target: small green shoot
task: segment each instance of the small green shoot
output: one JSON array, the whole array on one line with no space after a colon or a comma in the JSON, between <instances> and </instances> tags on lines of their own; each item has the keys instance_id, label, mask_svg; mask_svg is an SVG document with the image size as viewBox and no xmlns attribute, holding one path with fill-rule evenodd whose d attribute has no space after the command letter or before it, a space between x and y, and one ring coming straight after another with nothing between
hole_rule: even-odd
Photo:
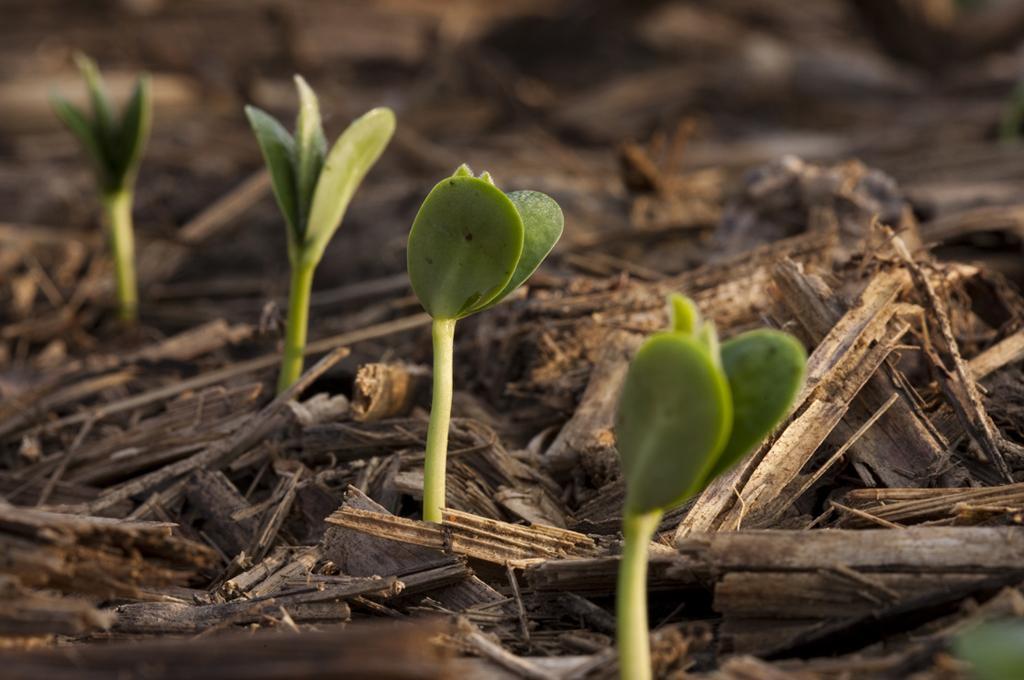
<instances>
[{"instance_id":1,"label":"small green shoot","mask_svg":"<svg viewBox=\"0 0 1024 680\"><path fill-rule=\"evenodd\" d=\"M452 398L454 333L456 321L494 306L525 282L550 252L560 237L563 229L563 215L557 203L545 194L534 191L517 191L506 194L496 187L488 172L476 177L464 164L450 177L439 182L425 199L415 219L408 238L407 263L412 287L422 305L433 319L432 329L434 354L433 393L425 456L423 517L425 521L440 522L445 502L445 473Z\"/></svg>"},{"instance_id":2,"label":"small green shoot","mask_svg":"<svg viewBox=\"0 0 1024 680\"><path fill-rule=\"evenodd\" d=\"M132 217L134 186L142 154L149 136L152 116L152 103L148 75L140 76L131 95L119 117L113 112L102 77L96 63L84 54L77 53L75 61L86 83L91 104L92 118L55 92L50 96L55 113L79 141L93 166L110 241L115 268L116 286L120 319L129 325L137 319L138 300L134 258L134 239Z\"/></svg>"},{"instance_id":3,"label":"small green shoot","mask_svg":"<svg viewBox=\"0 0 1024 680\"><path fill-rule=\"evenodd\" d=\"M623 522L624 541L617 594L617 629L621 678L644 680L651 677L646 588L648 545L665 511L691 498L757 446L787 414L804 379L806 357L802 346L789 334L765 328L744 333L719 345L714 325L703 321L695 304L683 295L672 295L669 300L671 322L669 330L654 334L641 346L628 371L618 407L616 437L626 483L626 493Z\"/></svg>"},{"instance_id":4,"label":"small green shoot","mask_svg":"<svg viewBox=\"0 0 1024 680\"><path fill-rule=\"evenodd\" d=\"M367 173L376 162L389 142L395 129L395 115L386 107L374 108L352 122L328 152L316 95L300 76L295 76L300 105L293 137L273 116L253 106L246 106L245 111L256 137L270 174L273 192L286 223L291 279L285 342L277 389L279 393L291 386L301 375L307 335L310 297L314 272L330 240L340 225L352 197Z\"/></svg>"}]
</instances>

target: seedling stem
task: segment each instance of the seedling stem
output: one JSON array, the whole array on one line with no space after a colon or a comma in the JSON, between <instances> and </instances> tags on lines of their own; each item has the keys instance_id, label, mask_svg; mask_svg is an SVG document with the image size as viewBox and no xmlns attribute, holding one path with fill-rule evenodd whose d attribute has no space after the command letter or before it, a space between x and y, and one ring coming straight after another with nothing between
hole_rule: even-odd
<instances>
[{"instance_id":1,"label":"seedling stem","mask_svg":"<svg viewBox=\"0 0 1024 680\"><path fill-rule=\"evenodd\" d=\"M440 523L446 499L446 461L453 389L453 366L455 319L435 319L432 324L434 366L433 371L433 396L427 436L424 471L424 487L423 520Z\"/></svg>"},{"instance_id":2,"label":"seedling stem","mask_svg":"<svg viewBox=\"0 0 1024 680\"><path fill-rule=\"evenodd\" d=\"M278 393L282 392L292 385L302 373L308 325L310 299L315 266L314 264L296 264L292 269L286 332L281 369L277 386Z\"/></svg>"},{"instance_id":3,"label":"seedling stem","mask_svg":"<svg viewBox=\"0 0 1024 680\"><path fill-rule=\"evenodd\" d=\"M624 542L619 571L617 591L617 636L619 648L619 665L621 678L632 680L648 680L652 677L650 657L647 609L647 592L648 550L649 544L663 516L663 510L657 509L642 513L626 512L623 521Z\"/></svg>"},{"instance_id":4,"label":"seedling stem","mask_svg":"<svg viewBox=\"0 0 1024 680\"><path fill-rule=\"evenodd\" d=\"M128 188L115 191L102 193L101 200L111 244L115 269L116 288L119 310L119 319L128 324L134 323L137 318L138 303L134 257L134 246L133 227L131 210L132 206L132 192Z\"/></svg>"}]
</instances>

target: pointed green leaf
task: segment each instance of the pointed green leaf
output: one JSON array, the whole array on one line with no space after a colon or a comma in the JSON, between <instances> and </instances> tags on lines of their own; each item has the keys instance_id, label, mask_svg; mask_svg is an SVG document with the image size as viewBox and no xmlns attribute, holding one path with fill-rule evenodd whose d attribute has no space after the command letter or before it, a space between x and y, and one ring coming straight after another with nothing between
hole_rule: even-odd
<instances>
[{"instance_id":1,"label":"pointed green leaf","mask_svg":"<svg viewBox=\"0 0 1024 680\"><path fill-rule=\"evenodd\" d=\"M123 111L117 135L117 156L119 181L123 185L132 185L142 154L149 136L152 117L152 101L150 91L150 81L148 76L141 76L137 82L132 95Z\"/></svg>"},{"instance_id":2,"label":"pointed green leaf","mask_svg":"<svg viewBox=\"0 0 1024 680\"><path fill-rule=\"evenodd\" d=\"M77 66L85 79L93 110L94 124L97 134L98 142L105 147L113 142L115 136L114 127L115 129L114 117L110 106L102 76L95 61L83 53L75 52L74 57Z\"/></svg>"},{"instance_id":3,"label":"pointed green leaf","mask_svg":"<svg viewBox=\"0 0 1024 680\"><path fill-rule=\"evenodd\" d=\"M102 148L91 124L80 110L59 95L51 94L51 101L52 106L57 116L80 142L97 174L97 183L104 189L110 183L111 169L108 165Z\"/></svg>"},{"instance_id":4,"label":"pointed green leaf","mask_svg":"<svg viewBox=\"0 0 1024 680\"><path fill-rule=\"evenodd\" d=\"M295 129L295 167L297 192L298 222L300 229L304 232L316 184L323 166L327 148L317 97L313 91L300 75L294 77L300 100L300 106Z\"/></svg>"},{"instance_id":5,"label":"pointed green leaf","mask_svg":"<svg viewBox=\"0 0 1024 680\"><path fill-rule=\"evenodd\" d=\"M278 121L264 111L252 106L245 106L245 112L256 137L269 172L274 195L288 226L290 251L299 249L301 244L295 188L296 184L293 165L294 149L294 142L291 136Z\"/></svg>"},{"instance_id":6,"label":"pointed green leaf","mask_svg":"<svg viewBox=\"0 0 1024 680\"><path fill-rule=\"evenodd\" d=\"M523 221L514 203L502 192L486 180L466 176L458 172L437 184L424 201L415 219L408 238L407 263L412 287L424 308L434 319L459 319L486 305L502 291L512 277L523 251L524 233Z\"/></svg>"},{"instance_id":7,"label":"pointed green leaf","mask_svg":"<svg viewBox=\"0 0 1024 680\"><path fill-rule=\"evenodd\" d=\"M304 238L303 256L309 262L315 263L319 261L330 239L339 226L351 199L364 177L383 152L391 138L395 128L395 115L389 108L381 107L371 110L351 123L334 145L326 157L314 191Z\"/></svg>"},{"instance_id":8,"label":"pointed green leaf","mask_svg":"<svg viewBox=\"0 0 1024 680\"><path fill-rule=\"evenodd\" d=\"M564 223L563 214L558 204L550 197L540 192L526 190L513 192L506 194L518 210L524 226L524 242L522 254L511 279L495 298L481 307L474 309L474 313L494 306L525 282L536 270L554 247L562 234Z\"/></svg>"},{"instance_id":9,"label":"pointed green leaf","mask_svg":"<svg viewBox=\"0 0 1024 680\"><path fill-rule=\"evenodd\" d=\"M721 344L722 365L728 378L734 413L734 422L730 438L707 478L707 482L731 467L758 445L786 416L804 380L806 359L806 354L801 344L789 334L771 329L760 329L742 334Z\"/></svg>"},{"instance_id":10,"label":"pointed green leaf","mask_svg":"<svg viewBox=\"0 0 1024 680\"><path fill-rule=\"evenodd\" d=\"M686 334L693 334L699 329L702 323L702 319L699 309L693 300L688 297L678 293L669 294L669 322L670 330Z\"/></svg>"},{"instance_id":11,"label":"pointed green leaf","mask_svg":"<svg viewBox=\"0 0 1024 680\"><path fill-rule=\"evenodd\" d=\"M616 426L616 438L627 486L626 513L637 513L672 507L697 492L727 441L733 420L728 387L724 375L714 365L705 348L696 338L678 333L656 333L644 343L631 363L619 402Z\"/></svg>"}]
</instances>

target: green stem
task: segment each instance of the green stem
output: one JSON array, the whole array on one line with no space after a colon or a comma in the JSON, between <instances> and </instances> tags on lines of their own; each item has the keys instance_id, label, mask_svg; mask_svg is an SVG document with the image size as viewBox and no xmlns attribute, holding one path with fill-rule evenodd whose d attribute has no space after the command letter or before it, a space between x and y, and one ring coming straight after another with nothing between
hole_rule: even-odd
<instances>
[{"instance_id":1,"label":"green stem","mask_svg":"<svg viewBox=\"0 0 1024 680\"><path fill-rule=\"evenodd\" d=\"M286 333L281 366L277 388L278 394L285 391L295 383L302 373L307 335L310 299L315 265L294 264L292 269Z\"/></svg>"},{"instance_id":2,"label":"green stem","mask_svg":"<svg viewBox=\"0 0 1024 680\"><path fill-rule=\"evenodd\" d=\"M451 319L433 321L432 328L434 361L433 374L433 392L430 418L428 427L424 471L423 521L440 523L446 498L445 489L446 462L453 387L453 347L456 321Z\"/></svg>"},{"instance_id":3,"label":"green stem","mask_svg":"<svg viewBox=\"0 0 1024 680\"><path fill-rule=\"evenodd\" d=\"M652 677L647 612L647 580L649 544L663 516L661 509L641 514L633 514L627 510L623 520L624 545L620 564L617 591L617 631L620 677L624 680L648 680Z\"/></svg>"},{"instance_id":4,"label":"green stem","mask_svg":"<svg viewBox=\"0 0 1024 680\"><path fill-rule=\"evenodd\" d=\"M108 231L115 268L116 289L119 309L119 319L128 324L133 324L137 318L138 301L134 257L134 241L132 217L132 191L125 189L103 194L101 201Z\"/></svg>"}]
</instances>

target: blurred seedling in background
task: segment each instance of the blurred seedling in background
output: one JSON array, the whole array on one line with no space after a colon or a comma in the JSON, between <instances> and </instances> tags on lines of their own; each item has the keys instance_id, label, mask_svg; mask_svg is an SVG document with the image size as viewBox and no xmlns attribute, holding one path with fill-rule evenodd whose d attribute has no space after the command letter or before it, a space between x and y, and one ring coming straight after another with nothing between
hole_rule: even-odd
<instances>
[{"instance_id":1,"label":"blurred seedling in background","mask_svg":"<svg viewBox=\"0 0 1024 680\"><path fill-rule=\"evenodd\" d=\"M987 622L976 626L959 635L953 642L953 650L958 658L970 664L970 677L980 680L1004 680L1024 677L1024 622L1018 619Z\"/></svg>"},{"instance_id":2,"label":"blurred seedling in background","mask_svg":"<svg viewBox=\"0 0 1024 680\"><path fill-rule=\"evenodd\" d=\"M295 76L300 105L293 137L276 119L256 107L246 106L245 112L254 131L270 175L273 192L286 223L291 279L285 341L277 389L279 393L291 386L301 374L307 334L310 298L314 272L330 240L340 225L352 196L369 170L376 162L389 142L395 129L395 115L386 107L374 108L352 122L328 152L316 95L300 76Z\"/></svg>"},{"instance_id":3,"label":"blurred seedling in background","mask_svg":"<svg viewBox=\"0 0 1024 680\"><path fill-rule=\"evenodd\" d=\"M695 304L684 296L670 296L671 329L654 334L644 342L631 363L620 398L615 430L626 486L623 526L624 540L617 591L617 631L621 677L636 680L651 678L646 580L649 544L665 512L691 498L757 446L787 414L804 380L806 359L803 347L791 335L767 328L747 332L720 344L713 324L703 321Z\"/></svg>"},{"instance_id":4,"label":"blurred seedling in background","mask_svg":"<svg viewBox=\"0 0 1024 680\"><path fill-rule=\"evenodd\" d=\"M149 78L145 75L140 76L120 116L116 115L110 103L102 77L95 62L84 54L76 53L75 61L85 80L91 105L91 117L56 93L51 95L52 105L57 115L79 141L89 158L94 170L106 227L108 231L115 269L116 289L120 319L127 324L135 323L138 312L138 300L134 258L134 238L132 216L134 186L142 154L150 133L152 114L152 103Z\"/></svg>"},{"instance_id":5,"label":"blurred seedling in background","mask_svg":"<svg viewBox=\"0 0 1024 680\"><path fill-rule=\"evenodd\" d=\"M464 164L450 177L437 184L423 202L411 228L407 249L407 265L412 287L423 307L433 319L432 328L434 360L432 405L428 429L424 473L423 520L440 523L445 501L445 473L452 397L454 331L458 320L494 306L523 284L547 256L560 237L563 229L563 215L557 203L545 194L534 191L517 191L506 194L496 187L488 172L476 177Z\"/></svg>"}]
</instances>

